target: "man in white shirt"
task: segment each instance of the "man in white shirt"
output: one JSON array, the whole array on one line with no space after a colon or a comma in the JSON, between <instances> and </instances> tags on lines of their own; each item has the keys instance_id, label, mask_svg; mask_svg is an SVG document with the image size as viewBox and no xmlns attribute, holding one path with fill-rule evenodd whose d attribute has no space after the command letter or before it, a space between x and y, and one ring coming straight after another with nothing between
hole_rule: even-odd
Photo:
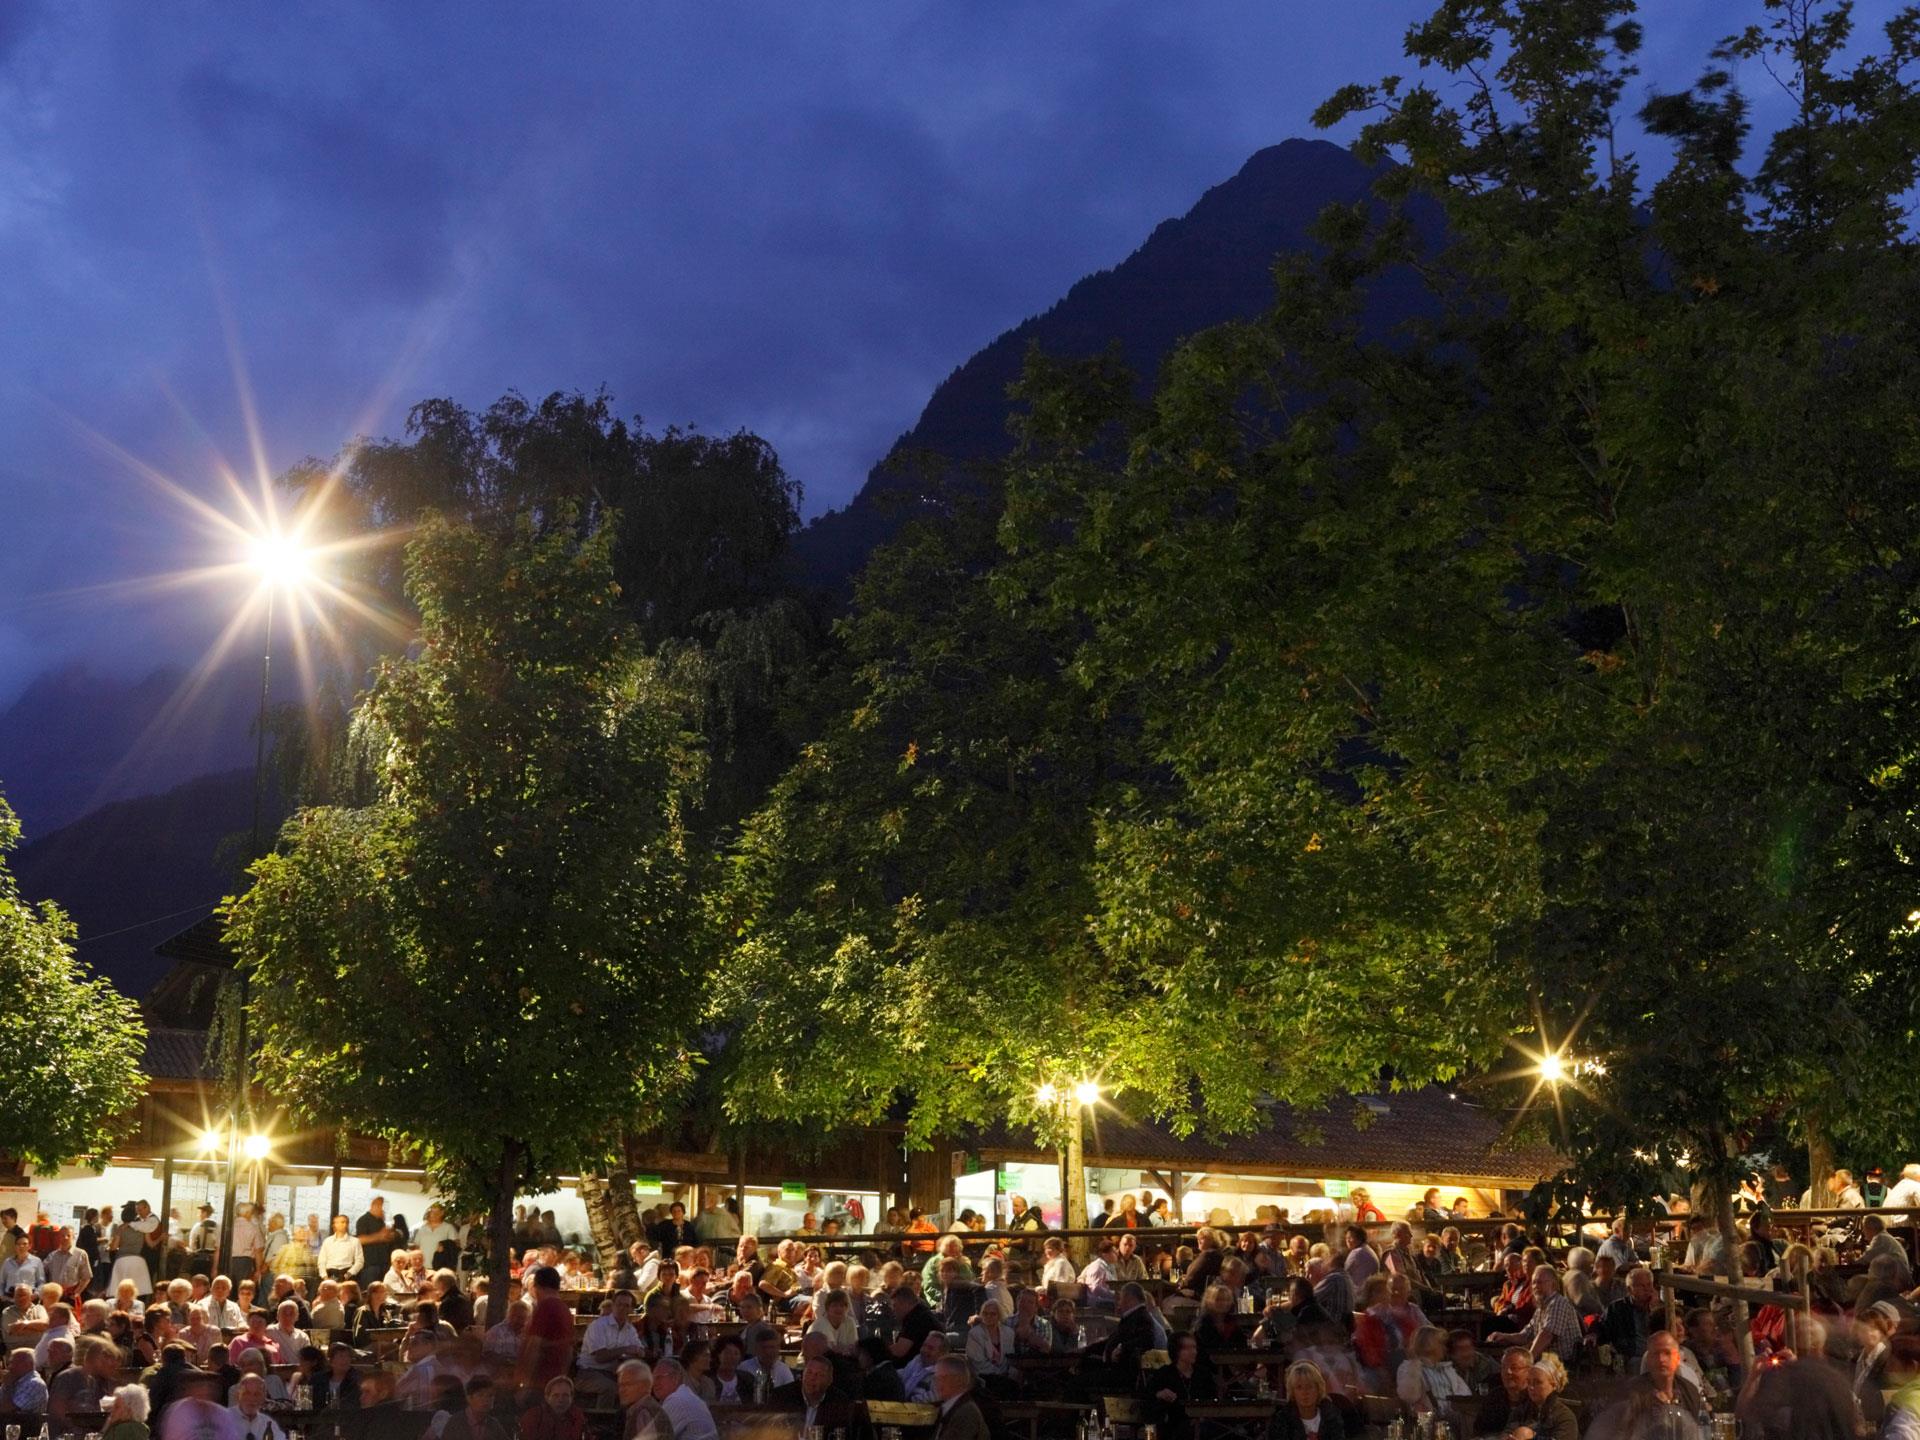
<instances>
[{"instance_id":1,"label":"man in white shirt","mask_svg":"<svg viewBox=\"0 0 1920 1440\"><path fill-rule=\"evenodd\" d=\"M358 1239L350 1233L350 1220L345 1214L335 1215L332 1224L332 1232L321 1243L316 1261L320 1276L336 1279L351 1279L358 1275L365 1263L363 1247Z\"/></svg>"},{"instance_id":2,"label":"man in white shirt","mask_svg":"<svg viewBox=\"0 0 1920 1440\"><path fill-rule=\"evenodd\" d=\"M1846 1209L1865 1209L1865 1200L1855 1181L1851 1171L1844 1168L1835 1170L1828 1180L1827 1185L1833 1208Z\"/></svg>"},{"instance_id":3,"label":"man in white shirt","mask_svg":"<svg viewBox=\"0 0 1920 1440\"><path fill-rule=\"evenodd\" d=\"M290 1299L280 1302L276 1312L278 1325L268 1330L268 1336L278 1350L281 1364L297 1364L301 1351L311 1344L308 1335L297 1327L299 1307L295 1301Z\"/></svg>"},{"instance_id":4,"label":"man in white shirt","mask_svg":"<svg viewBox=\"0 0 1920 1440\"><path fill-rule=\"evenodd\" d=\"M1114 1298L1115 1278L1112 1262L1116 1246L1113 1238L1103 1237L1098 1241L1095 1255L1079 1273L1078 1282L1088 1289L1088 1300L1097 1304L1110 1304Z\"/></svg>"},{"instance_id":5,"label":"man in white shirt","mask_svg":"<svg viewBox=\"0 0 1920 1440\"><path fill-rule=\"evenodd\" d=\"M899 1372L907 1401L919 1403L932 1399L935 1369L947 1353L946 1337L943 1331L935 1330L927 1334L918 1353Z\"/></svg>"},{"instance_id":6,"label":"man in white shirt","mask_svg":"<svg viewBox=\"0 0 1920 1440\"><path fill-rule=\"evenodd\" d=\"M665 1358L653 1367L653 1396L672 1425L673 1440L718 1440L717 1426L706 1402L687 1385L684 1367L677 1359Z\"/></svg>"},{"instance_id":7,"label":"man in white shirt","mask_svg":"<svg viewBox=\"0 0 1920 1440\"><path fill-rule=\"evenodd\" d=\"M250 1204L242 1203L236 1206L232 1227L231 1255L226 1268L228 1273L236 1282L259 1275L262 1267L263 1233Z\"/></svg>"},{"instance_id":8,"label":"man in white shirt","mask_svg":"<svg viewBox=\"0 0 1920 1440\"><path fill-rule=\"evenodd\" d=\"M195 1272L202 1273L212 1271L217 1263L219 1227L213 1216L213 1205L203 1202L198 1208L199 1218L188 1237L189 1265Z\"/></svg>"},{"instance_id":9,"label":"man in white shirt","mask_svg":"<svg viewBox=\"0 0 1920 1440\"><path fill-rule=\"evenodd\" d=\"M203 1310L212 1326L223 1331L238 1331L246 1328L246 1318L231 1297L232 1282L226 1275L217 1275L212 1279L207 1297L196 1307Z\"/></svg>"},{"instance_id":10,"label":"man in white shirt","mask_svg":"<svg viewBox=\"0 0 1920 1440\"><path fill-rule=\"evenodd\" d=\"M584 1394L602 1394L612 1392L614 1375L623 1361L644 1358L644 1349L638 1330L631 1322L634 1301L631 1292L620 1290L610 1297L608 1311L594 1319L585 1331L578 1358L580 1388Z\"/></svg>"},{"instance_id":11,"label":"man in white shirt","mask_svg":"<svg viewBox=\"0 0 1920 1440\"><path fill-rule=\"evenodd\" d=\"M29 1285L36 1293L46 1281L44 1266L39 1258L32 1253L28 1238L24 1234L13 1243L12 1252L4 1261L0 1261L0 1293L11 1293L18 1285Z\"/></svg>"},{"instance_id":12,"label":"man in white shirt","mask_svg":"<svg viewBox=\"0 0 1920 1440\"><path fill-rule=\"evenodd\" d=\"M658 1278L662 1255L652 1252L645 1241L636 1241L630 1249L629 1256L635 1266L635 1293L643 1295L652 1289Z\"/></svg>"},{"instance_id":13,"label":"man in white shirt","mask_svg":"<svg viewBox=\"0 0 1920 1440\"><path fill-rule=\"evenodd\" d=\"M1071 1284L1076 1282L1076 1272L1071 1260L1067 1257L1065 1242L1057 1237L1051 1237L1044 1242L1044 1252L1046 1259L1042 1274L1042 1286L1057 1284Z\"/></svg>"},{"instance_id":14,"label":"man in white shirt","mask_svg":"<svg viewBox=\"0 0 1920 1440\"><path fill-rule=\"evenodd\" d=\"M1610 1235L1598 1246L1597 1257L1612 1257L1619 1272L1624 1275L1637 1263L1637 1257L1630 1239L1628 1220L1624 1217L1613 1219Z\"/></svg>"},{"instance_id":15,"label":"man in white shirt","mask_svg":"<svg viewBox=\"0 0 1920 1440\"><path fill-rule=\"evenodd\" d=\"M1903 1167L1900 1179L1890 1187L1881 1208L1896 1209L1907 1207L1920 1207L1920 1164L1910 1163Z\"/></svg>"},{"instance_id":16,"label":"man in white shirt","mask_svg":"<svg viewBox=\"0 0 1920 1440\"><path fill-rule=\"evenodd\" d=\"M246 1440L286 1440L285 1433L264 1409L267 1397L267 1389L264 1377L250 1374L242 1377L236 1386L234 1402L230 1410L239 1422Z\"/></svg>"},{"instance_id":17,"label":"man in white shirt","mask_svg":"<svg viewBox=\"0 0 1920 1440\"><path fill-rule=\"evenodd\" d=\"M63 1304L56 1304L48 1309L49 1323L35 1344L34 1351L36 1367L45 1372L49 1367L52 1348L56 1345L66 1345L70 1355L78 1330L70 1307Z\"/></svg>"},{"instance_id":18,"label":"man in white shirt","mask_svg":"<svg viewBox=\"0 0 1920 1440\"><path fill-rule=\"evenodd\" d=\"M740 1362L738 1372L751 1378L750 1386L741 1387L744 1395L750 1387L757 1403L765 1403L773 1390L792 1382L792 1372L779 1357L780 1333L772 1326L763 1322L744 1333L742 1338L751 1354Z\"/></svg>"},{"instance_id":19,"label":"man in white shirt","mask_svg":"<svg viewBox=\"0 0 1920 1440\"><path fill-rule=\"evenodd\" d=\"M411 1244L422 1254L424 1266L430 1270L436 1266L436 1255L441 1244L449 1241L458 1242L459 1231L446 1220L444 1207L436 1203L428 1207L425 1221L411 1233Z\"/></svg>"}]
</instances>

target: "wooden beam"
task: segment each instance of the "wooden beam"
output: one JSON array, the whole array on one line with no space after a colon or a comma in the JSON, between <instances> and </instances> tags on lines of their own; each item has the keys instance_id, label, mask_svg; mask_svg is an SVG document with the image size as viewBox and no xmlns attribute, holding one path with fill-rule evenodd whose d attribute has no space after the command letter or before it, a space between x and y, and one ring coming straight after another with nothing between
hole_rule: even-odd
<instances>
[{"instance_id":1,"label":"wooden beam","mask_svg":"<svg viewBox=\"0 0 1920 1440\"><path fill-rule=\"evenodd\" d=\"M1784 1309L1803 1307L1809 1303L1805 1294L1753 1288L1659 1270L1655 1275L1656 1283L1667 1291L1743 1300L1779 1306Z\"/></svg>"}]
</instances>

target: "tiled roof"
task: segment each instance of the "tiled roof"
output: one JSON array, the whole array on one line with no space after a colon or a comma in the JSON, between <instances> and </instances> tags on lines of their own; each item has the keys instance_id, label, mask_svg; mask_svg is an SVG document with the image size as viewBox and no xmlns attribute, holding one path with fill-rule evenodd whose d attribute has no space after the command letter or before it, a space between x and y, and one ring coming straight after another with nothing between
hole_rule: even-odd
<instances>
[{"instance_id":1,"label":"tiled roof","mask_svg":"<svg viewBox=\"0 0 1920 1440\"><path fill-rule=\"evenodd\" d=\"M1508 1188L1525 1188L1560 1171L1565 1161L1551 1147L1506 1138L1506 1116L1451 1097L1449 1091L1433 1087L1404 1093L1339 1100L1311 1112L1271 1106L1269 1125L1246 1135L1210 1139L1197 1134L1182 1140L1162 1126L1131 1120L1104 1107L1087 1127L1085 1145L1087 1163L1296 1177L1374 1180L1485 1182ZM1029 1132L1004 1129L980 1135L974 1143L983 1156L1012 1160L1042 1149Z\"/></svg>"},{"instance_id":2,"label":"tiled roof","mask_svg":"<svg viewBox=\"0 0 1920 1440\"><path fill-rule=\"evenodd\" d=\"M183 1080L200 1080L217 1078L217 1070L207 1062L208 1033L204 1031L162 1027L148 1029L142 1069L149 1078Z\"/></svg>"}]
</instances>

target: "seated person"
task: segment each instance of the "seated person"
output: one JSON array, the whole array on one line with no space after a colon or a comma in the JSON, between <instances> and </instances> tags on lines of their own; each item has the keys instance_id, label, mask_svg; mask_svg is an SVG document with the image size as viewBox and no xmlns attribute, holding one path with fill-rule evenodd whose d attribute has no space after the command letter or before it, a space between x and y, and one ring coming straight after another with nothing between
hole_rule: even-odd
<instances>
[{"instance_id":1,"label":"seated person","mask_svg":"<svg viewBox=\"0 0 1920 1440\"><path fill-rule=\"evenodd\" d=\"M1202 1360L1198 1344L1191 1334L1180 1333L1170 1337L1170 1363L1154 1371L1146 1380L1144 1388L1161 1434L1169 1440L1190 1440L1195 1430L1186 1406L1217 1400L1218 1393L1212 1367Z\"/></svg>"}]
</instances>

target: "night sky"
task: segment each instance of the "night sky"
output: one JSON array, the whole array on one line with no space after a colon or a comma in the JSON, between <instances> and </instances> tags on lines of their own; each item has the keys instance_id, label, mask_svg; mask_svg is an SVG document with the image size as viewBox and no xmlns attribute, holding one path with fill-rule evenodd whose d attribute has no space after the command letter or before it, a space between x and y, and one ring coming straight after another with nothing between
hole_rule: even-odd
<instances>
[{"instance_id":1,"label":"night sky","mask_svg":"<svg viewBox=\"0 0 1920 1440\"><path fill-rule=\"evenodd\" d=\"M269 471L364 432L395 434L408 403L442 393L482 406L503 391L608 386L625 414L766 435L805 487L808 514L843 503L951 367L1093 269L1113 264L1263 145L1308 132L1307 114L1336 84L1404 67L1398 40L1427 0L949 3L561 3L97 4L0 0L0 334L0 705L41 667L78 658L121 670L202 651L234 599L205 593L164 601L90 587L206 561L207 536L103 440L197 491L217 496L220 460L251 469L237 374L251 383ZM1649 9L1648 77L1675 84L1695 74L1709 39L1760 13L1719 0L1664 0ZM1747 88L1773 109L1772 81L1754 75Z\"/></svg>"}]
</instances>

